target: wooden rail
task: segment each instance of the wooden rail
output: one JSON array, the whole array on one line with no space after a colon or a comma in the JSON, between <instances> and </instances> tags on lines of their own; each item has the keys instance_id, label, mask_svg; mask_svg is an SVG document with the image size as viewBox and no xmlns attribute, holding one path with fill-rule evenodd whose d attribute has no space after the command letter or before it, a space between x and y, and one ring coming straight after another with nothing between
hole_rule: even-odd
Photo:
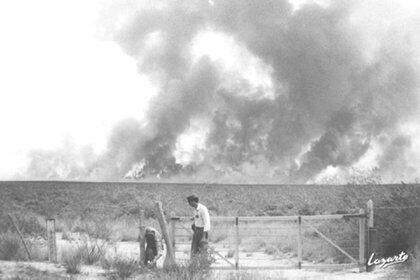
<instances>
[{"instance_id":1,"label":"wooden rail","mask_svg":"<svg viewBox=\"0 0 420 280\"><path fill-rule=\"evenodd\" d=\"M360 214L338 214L316 215L311 215L279 216L239 216L240 221L245 221L243 222L250 221L298 221L299 217L303 220L327 220L336 219L359 218L366 218L368 215L359 213ZM212 216L211 219L212 222L230 222L234 223L237 217L233 216ZM175 216L170 218L177 221L190 221L191 217L183 216Z\"/></svg>"}]
</instances>

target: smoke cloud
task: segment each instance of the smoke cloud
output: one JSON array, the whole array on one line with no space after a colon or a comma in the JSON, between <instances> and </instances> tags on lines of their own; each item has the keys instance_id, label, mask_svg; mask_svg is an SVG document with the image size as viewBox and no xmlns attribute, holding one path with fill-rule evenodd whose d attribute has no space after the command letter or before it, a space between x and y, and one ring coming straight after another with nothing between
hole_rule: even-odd
<instances>
[{"instance_id":1,"label":"smoke cloud","mask_svg":"<svg viewBox=\"0 0 420 280\"><path fill-rule=\"evenodd\" d=\"M139 72L149 75L159 87L159 93L150 103L145 124L132 120L125 120L116 125L109 138L107 151L85 169L85 178L122 178L126 176L137 178L193 178L199 180L228 181L233 178L284 183L307 183L329 167L350 168L365 156L367 152L384 135L393 140L380 144L381 152L375 162L378 172L388 173L410 147L410 136L395 135L402 123L410 118L417 109L417 66L413 61L413 51L406 37L394 35L379 39L374 49L368 53L362 30L354 26L353 19L362 4L356 1L336 1L326 6L308 3L297 10L286 0L177 1L160 1L156 4L144 7L111 30L114 40L137 61ZM245 75L234 75L222 61L207 55L197 58L193 55L194 43L199 35L209 31L232 39L238 48L268 70L273 94L267 95L264 88L253 87ZM189 163L180 164L175 156L177 141L190 127L192 122L198 122L207 127L203 149ZM249 64L243 71L255 66Z\"/></svg>"}]
</instances>

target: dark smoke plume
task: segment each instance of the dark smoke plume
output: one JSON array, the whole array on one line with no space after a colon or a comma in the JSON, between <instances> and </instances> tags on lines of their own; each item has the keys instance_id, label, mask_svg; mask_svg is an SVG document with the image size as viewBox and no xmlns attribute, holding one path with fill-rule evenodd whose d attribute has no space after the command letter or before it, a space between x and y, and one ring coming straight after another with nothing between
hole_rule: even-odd
<instances>
[{"instance_id":1,"label":"dark smoke plume","mask_svg":"<svg viewBox=\"0 0 420 280\"><path fill-rule=\"evenodd\" d=\"M140 124L134 121L124 121L116 126L109 140L107 152L90 168L87 177L121 178L131 170L131 176L138 178L156 177L195 176L206 173L202 178L227 177L231 174L251 175L250 168L272 167L265 172L277 182L307 182L329 166L347 168L356 163L380 136L394 131L417 107L415 67L412 62L410 49L404 44L392 44L385 40L368 61L365 56L359 32L352 27L350 19L357 6L357 1L336 1L325 7L310 2L294 12L290 3L284 0L237 0L208 2L179 0L175 1L162 1L142 9L113 30L114 38L128 54L137 60L139 71L150 76L160 87L160 93L151 101L146 124ZM200 33L208 30L227 35L270 70L274 91L274 98L255 98L239 93L251 91L244 78L235 82L243 87L233 91L226 83L226 70L217 62L205 56L195 61L191 53L194 40ZM186 132L194 120L204 120L209 126L201 161L183 165L177 163L174 153L179 136ZM396 138L384 151L385 155L377 163L382 166L395 161L407 146Z\"/></svg>"}]
</instances>

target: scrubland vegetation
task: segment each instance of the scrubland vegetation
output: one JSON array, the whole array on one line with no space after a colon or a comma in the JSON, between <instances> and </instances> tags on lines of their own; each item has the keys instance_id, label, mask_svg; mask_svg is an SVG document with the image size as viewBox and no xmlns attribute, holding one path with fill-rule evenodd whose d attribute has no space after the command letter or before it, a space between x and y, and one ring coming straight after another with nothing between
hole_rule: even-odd
<instances>
[{"instance_id":1,"label":"scrubland vegetation","mask_svg":"<svg viewBox=\"0 0 420 280\"><path fill-rule=\"evenodd\" d=\"M149 275L147 279L205 279L206 269L195 272L197 263L185 263L170 269L158 269L152 273L138 263L138 256L116 254L116 243L135 243L138 239L138 213L144 209L147 219L146 224L159 228L154 212L154 200L161 200L167 216L172 212L182 216L189 216L191 211L184 198L191 193L198 195L214 216L261 216L306 215L340 213L356 213L360 208L364 208L368 199L372 199L375 206L375 227L379 229L380 254L390 255L404 250L413 256L410 266L410 274L420 274L415 245L420 234L419 208L403 208L409 206L420 205L420 185L393 185L287 186L209 185L175 184L52 182L1 182L0 187L0 260L28 261L26 252L7 215L12 214L27 243L33 261L44 261L48 259L45 237L45 220L54 217L61 242L68 244L60 251L59 260L69 274L79 274L83 265L95 265L103 268L106 279L128 279L134 275ZM296 236L290 233L296 231L292 224L251 224L241 227L241 251L251 259L257 251L274 260L296 257L297 248ZM329 221L313 224L321 231L353 255L357 256L358 221ZM327 244L314 232L308 228L304 230L304 261L322 263L341 263L349 261L340 252ZM232 237L233 229L222 225L214 225L209 241L218 246L227 258L234 258ZM245 272L240 279L254 279Z\"/></svg>"}]
</instances>

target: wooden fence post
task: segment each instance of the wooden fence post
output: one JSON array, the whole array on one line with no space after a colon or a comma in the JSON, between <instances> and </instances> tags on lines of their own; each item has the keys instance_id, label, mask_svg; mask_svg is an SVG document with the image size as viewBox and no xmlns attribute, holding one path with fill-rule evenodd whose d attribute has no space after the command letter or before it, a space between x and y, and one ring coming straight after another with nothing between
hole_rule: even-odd
<instances>
[{"instance_id":1,"label":"wooden fence post","mask_svg":"<svg viewBox=\"0 0 420 280\"><path fill-rule=\"evenodd\" d=\"M173 251L176 252L176 227L175 212L171 212L170 217L171 215L171 239Z\"/></svg>"},{"instance_id":2,"label":"wooden fence post","mask_svg":"<svg viewBox=\"0 0 420 280\"><path fill-rule=\"evenodd\" d=\"M164 262L164 266L170 266L174 264L175 264L175 256L172 245L170 237L166 223L165 218L163 211L162 204L160 201L156 201L156 208L158 220L161 228L162 234L164 238L167 250L166 255L165 261Z\"/></svg>"},{"instance_id":3,"label":"wooden fence post","mask_svg":"<svg viewBox=\"0 0 420 280\"><path fill-rule=\"evenodd\" d=\"M365 267L365 237L366 231L365 227L366 223L366 219L365 217L361 217L360 219L359 217L359 270L360 272L364 271ZM359 212L359 214L364 215L365 213L366 212L362 209L360 209Z\"/></svg>"},{"instance_id":4,"label":"wooden fence post","mask_svg":"<svg viewBox=\"0 0 420 280\"><path fill-rule=\"evenodd\" d=\"M140 262L141 266L144 262L145 258L145 212L144 210L140 210L139 217L139 238L138 236L139 242L139 248Z\"/></svg>"},{"instance_id":5,"label":"wooden fence post","mask_svg":"<svg viewBox=\"0 0 420 280\"><path fill-rule=\"evenodd\" d=\"M366 258L369 259L371 255L372 254L376 252L377 246L377 230L374 226L374 209L373 202L374 201L370 200L367 203L367 223L368 227L367 248L367 254ZM373 271L373 266L368 266L367 261L366 264L366 271L370 272Z\"/></svg>"},{"instance_id":6,"label":"wooden fence post","mask_svg":"<svg viewBox=\"0 0 420 280\"><path fill-rule=\"evenodd\" d=\"M235 269L238 270L239 270L239 245L240 241L239 226L239 217L235 217L235 229L236 233L235 244Z\"/></svg>"},{"instance_id":7,"label":"wooden fence post","mask_svg":"<svg viewBox=\"0 0 420 280\"><path fill-rule=\"evenodd\" d=\"M56 238L55 223L55 219L47 219L46 223L47 233L48 254L49 262L57 263L57 253Z\"/></svg>"},{"instance_id":8,"label":"wooden fence post","mask_svg":"<svg viewBox=\"0 0 420 280\"><path fill-rule=\"evenodd\" d=\"M302 220L300 215L298 218L298 249L297 247L298 253L297 251L298 259L298 269L301 269L302 265Z\"/></svg>"},{"instance_id":9,"label":"wooden fence post","mask_svg":"<svg viewBox=\"0 0 420 280\"><path fill-rule=\"evenodd\" d=\"M16 223L15 223L13 218L11 214L8 214L8 216L11 222L18 234L23 244L29 260L32 260L31 255L26 243L20 230Z\"/></svg>"}]
</instances>

